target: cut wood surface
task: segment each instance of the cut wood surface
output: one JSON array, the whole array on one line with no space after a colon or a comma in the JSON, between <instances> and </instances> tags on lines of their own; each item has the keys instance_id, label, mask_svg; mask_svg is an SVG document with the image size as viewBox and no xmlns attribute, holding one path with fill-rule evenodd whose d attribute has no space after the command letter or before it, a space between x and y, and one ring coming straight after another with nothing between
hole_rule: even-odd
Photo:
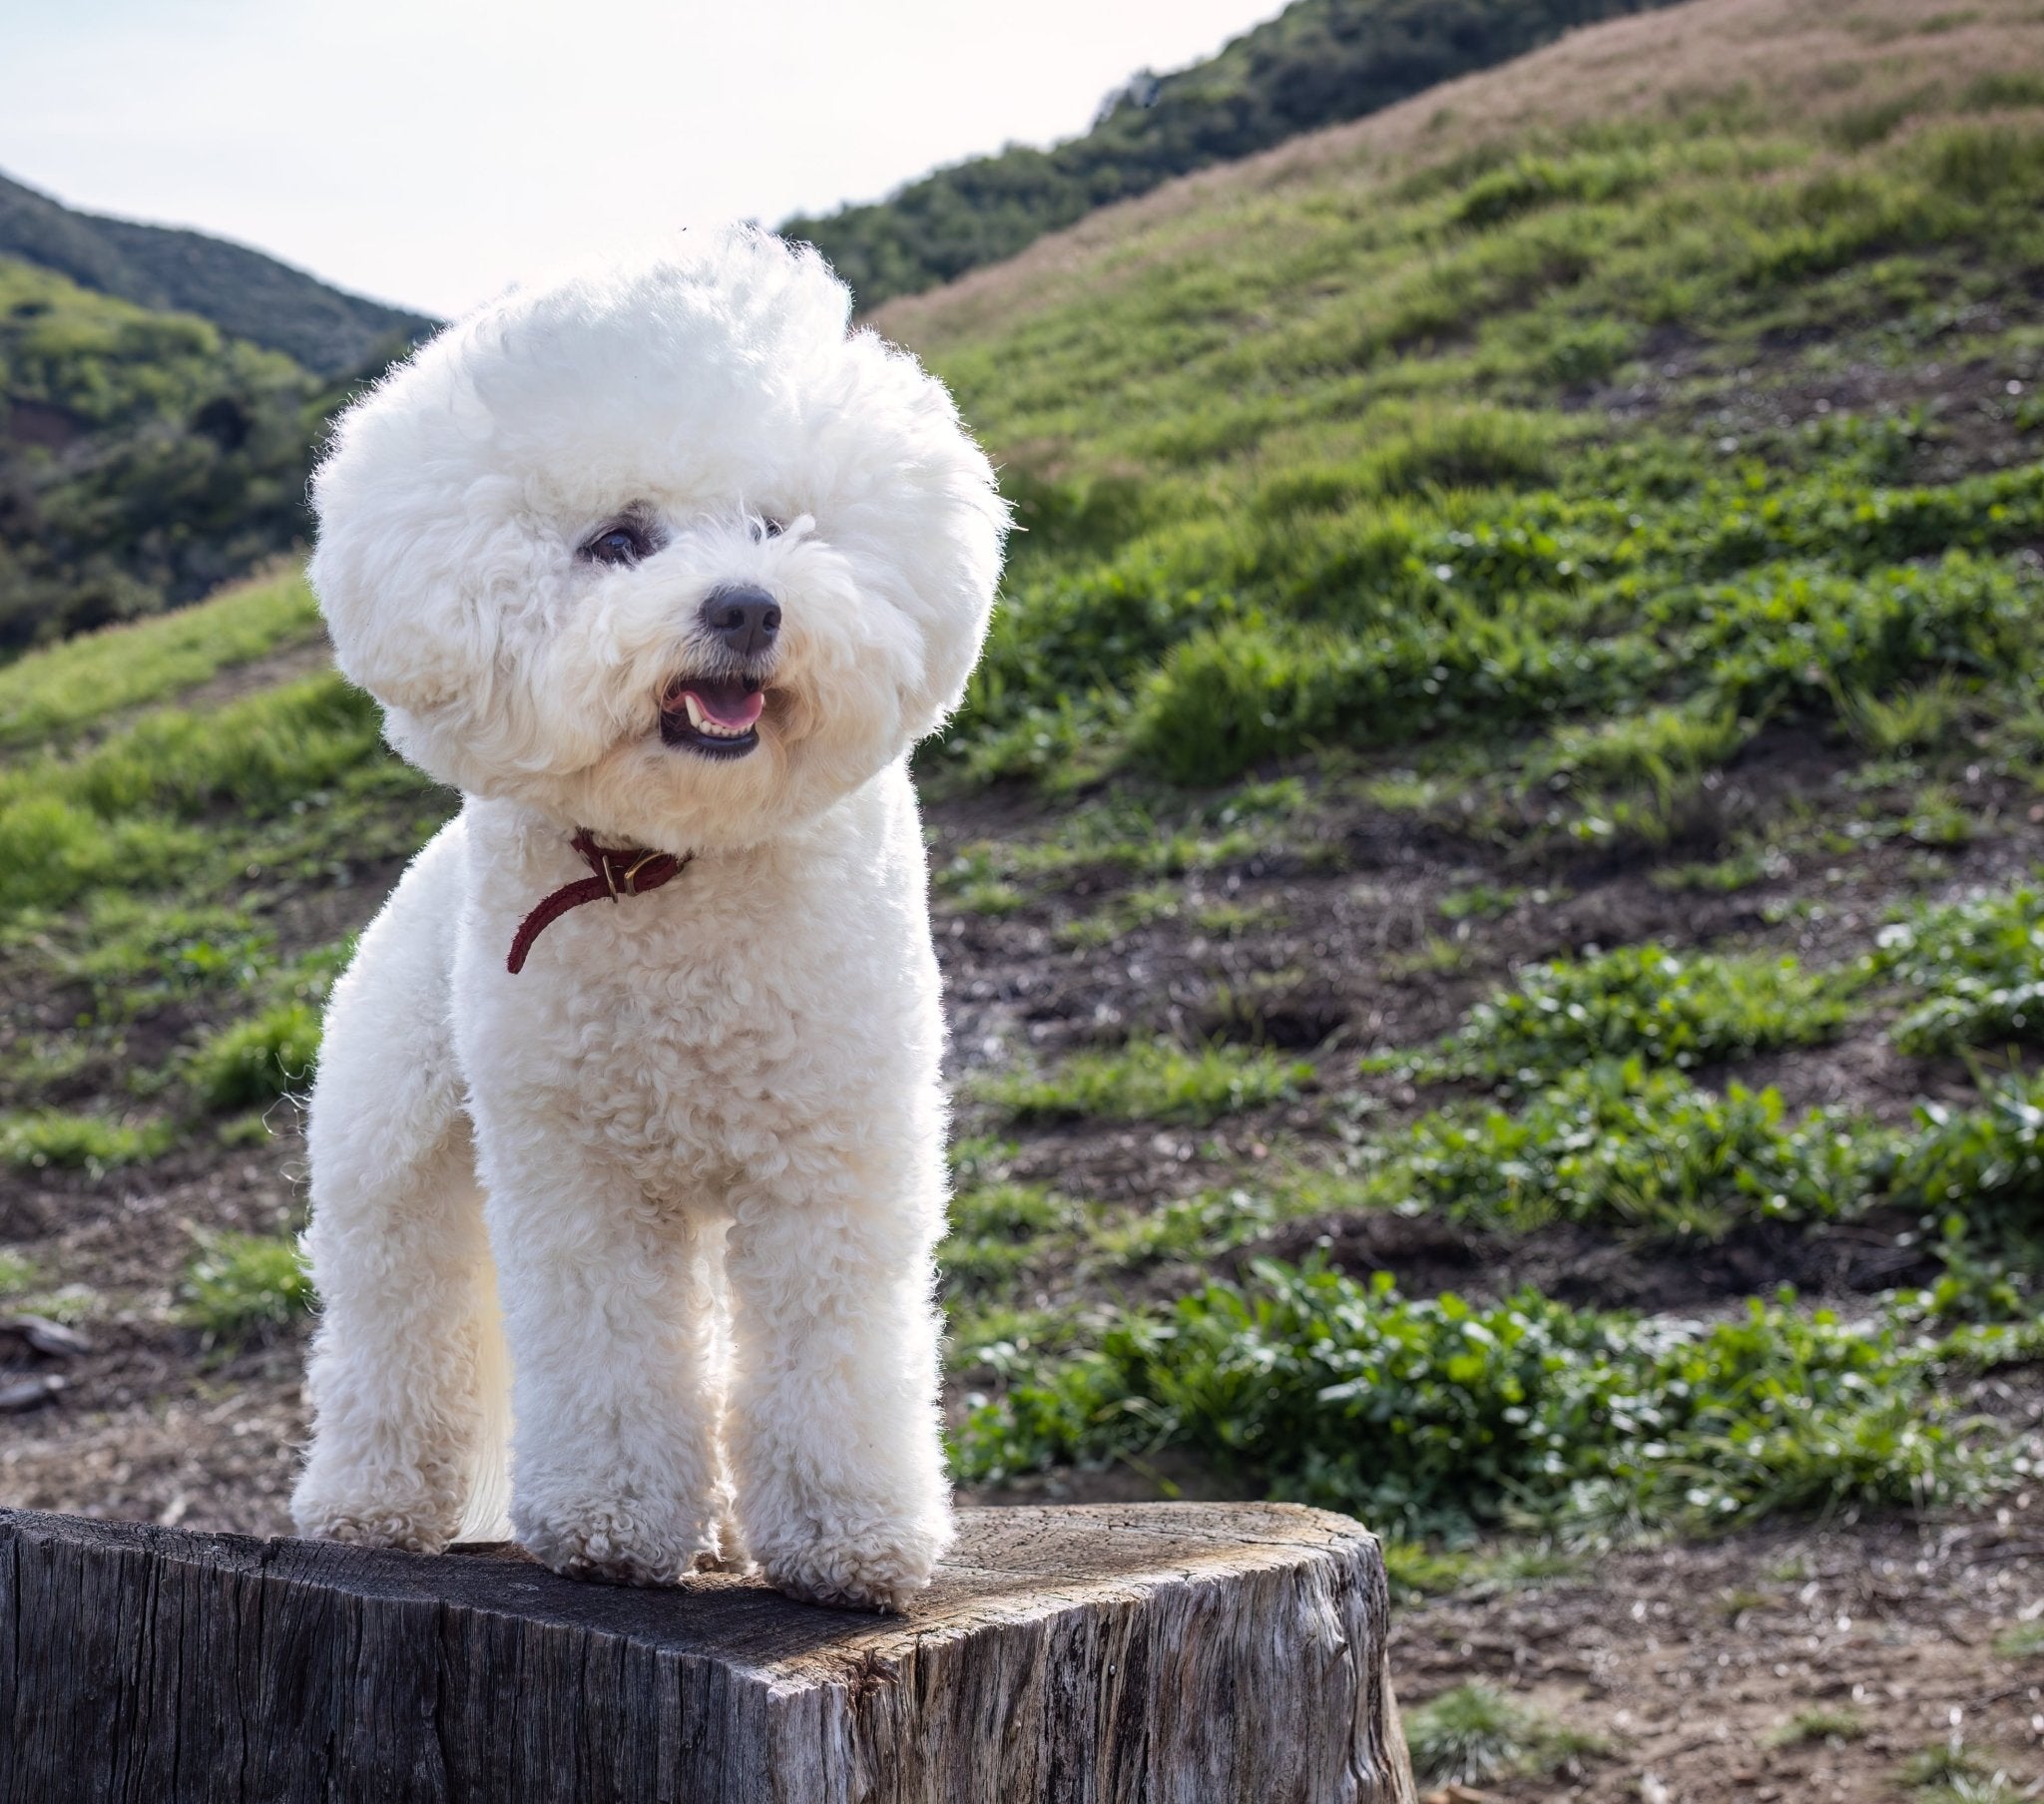
<instances>
[{"instance_id":1,"label":"cut wood surface","mask_svg":"<svg viewBox=\"0 0 2044 1804\"><path fill-rule=\"evenodd\" d=\"M906 1616L884 1618L792 1603L753 1579L711 1575L666 1591L618 1588L565 1579L500 1547L432 1557L0 1511L0 1799L9 1804L303 1801L678 1804L1103 1801L1185 1804L1411 1804L1411 1782L1385 1666L1387 1590L1377 1543L1347 1518L1283 1505L1168 1505L968 1511L938 1579Z\"/></svg>"}]
</instances>

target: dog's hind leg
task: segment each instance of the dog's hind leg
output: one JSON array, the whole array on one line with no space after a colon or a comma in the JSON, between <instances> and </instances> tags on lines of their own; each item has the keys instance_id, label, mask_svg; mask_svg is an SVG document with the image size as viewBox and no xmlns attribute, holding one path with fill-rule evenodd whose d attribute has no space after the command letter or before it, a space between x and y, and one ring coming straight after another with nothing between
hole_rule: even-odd
<instances>
[{"instance_id":1,"label":"dog's hind leg","mask_svg":"<svg viewBox=\"0 0 2044 1804\"><path fill-rule=\"evenodd\" d=\"M329 1007L310 1115L311 1219L305 1242L321 1307L307 1374L313 1417L312 1445L291 1506L304 1535L432 1551L454 1539L472 1494L488 1514L490 1473L478 1485L477 1467L497 1464L487 1386L502 1384L492 1282L471 1138L451 1037L447 984L461 857L457 822L421 853L366 934Z\"/></svg>"}]
</instances>

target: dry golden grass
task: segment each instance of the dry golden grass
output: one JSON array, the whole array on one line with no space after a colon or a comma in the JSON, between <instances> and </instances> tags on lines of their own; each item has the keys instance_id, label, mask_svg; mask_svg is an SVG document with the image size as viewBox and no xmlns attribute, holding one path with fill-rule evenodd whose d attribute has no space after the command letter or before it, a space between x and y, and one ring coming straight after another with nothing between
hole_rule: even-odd
<instances>
[{"instance_id":1,"label":"dry golden grass","mask_svg":"<svg viewBox=\"0 0 2044 1804\"><path fill-rule=\"evenodd\" d=\"M1452 81L1360 121L1303 136L1258 156L1186 177L1141 198L1103 210L1011 258L930 292L894 299L873 312L870 322L889 337L928 353L984 333L1009 316L1137 277L1153 258L1195 252L1202 236L1226 237L1259 197L1304 184L1338 193L1344 178L1400 177L1495 140L1513 140L1582 123L1729 105L1802 129L1819 130L1851 113L1902 101L1949 113L1978 79L2020 70L2044 73L2044 0L1706 0L1586 28L1504 67Z\"/></svg>"}]
</instances>

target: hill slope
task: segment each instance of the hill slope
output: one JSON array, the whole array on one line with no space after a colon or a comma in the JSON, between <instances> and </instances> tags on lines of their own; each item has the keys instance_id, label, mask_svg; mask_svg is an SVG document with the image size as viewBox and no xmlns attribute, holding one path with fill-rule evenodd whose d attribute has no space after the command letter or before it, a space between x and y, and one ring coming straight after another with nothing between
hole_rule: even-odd
<instances>
[{"instance_id":1,"label":"hill slope","mask_svg":"<svg viewBox=\"0 0 2044 1804\"><path fill-rule=\"evenodd\" d=\"M989 658L955 730L921 759L959 1107L952 1229L942 1253L955 1471L986 1497L1275 1492L1356 1510L1397 1540L1401 1689L1423 1764L1505 1798L1993 1797L2035 1778L2028 1558L2037 1543L2044 1015L2044 19L2032 0L1703 0L1595 29L1366 121L1172 185L881 318L954 382L1026 519ZM324 668L303 591L288 579L18 660L0 677L0 1297L86 1326L92 1351L16 1362L71 1383L11 1426L0 1474L9 1501L260 1530L277 1526L300 1418L297 1114L326 987L405 856L454 805L381 748L374 710Z\"/></svg>"},{"instance_id":2,"label":"hill slope","mask_svg":"<svg viewBox=\"0 0 2044 1804\"><path fill-rule=\"evenodd\" d=\"M918 292L1012 254L1099 207L1149 191L1179 175L1251 154L1299 134L1370 113L1462 73L1502 63L1579 25L1665 4L1669 0L1295 0L1281 14L1244 34L1207 61L1161 76L1144 70L1108 100L1090 132L1045 151L1019 146L949 167L906 185L880 203L849 207L827 216L791 218L779 227L783 235L816 243L868 307L900 294Z\"/></svg>"},{"instance_id":3,"label":"hill slope","mask_svg":"<svg viewBox=\"0 0 2044 1804\"><path fill-rule=\"evenodd\" d=\"M198 232L118 220L76 211L29 187L0 176L0 253L60 273L82 286L154 310L197 314L232 336L283 353L313 373L333 378L381 361L437 323L420 315L347 293L257 251Z\"/></svg>"},{"instance_id":4,"label":"hill slope","mask_svg":"<svg viewBox=\"0 0 2044 1804\"><path fill-rule=\"evenodd\" d=\"M27 644L182 605L302 541L310 529L304 494L316 437L346 388L314 377L285 356L231 337L196 315L151 310L84 288L53 272L0 255L0 657Z\"/></svg>"}]
</instances>

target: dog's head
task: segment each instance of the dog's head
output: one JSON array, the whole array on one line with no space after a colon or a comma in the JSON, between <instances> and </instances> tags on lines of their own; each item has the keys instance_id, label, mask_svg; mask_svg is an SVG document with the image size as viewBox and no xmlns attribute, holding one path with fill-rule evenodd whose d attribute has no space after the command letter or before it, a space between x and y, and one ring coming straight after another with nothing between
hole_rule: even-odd
<instances>
[{"instance_id":1,"label":"dog's head","mask_svg":"<svg viewBox=\"0 0 2044 1804\"><path fill-rule=\"evenodd\" d=\"M850 295L815 254L757 231L733 228L663 254L509 295L431 340L344 415L313 485L320 534L310 570L343 670L384 704L391 743L425 770L472 793L518 799L599 833L678 851L765 839L821 811L935 728L957 703L986 630L1008 522L987 463L937 380L870 332L849 330Z\"/></svg>"}]
</instances>

